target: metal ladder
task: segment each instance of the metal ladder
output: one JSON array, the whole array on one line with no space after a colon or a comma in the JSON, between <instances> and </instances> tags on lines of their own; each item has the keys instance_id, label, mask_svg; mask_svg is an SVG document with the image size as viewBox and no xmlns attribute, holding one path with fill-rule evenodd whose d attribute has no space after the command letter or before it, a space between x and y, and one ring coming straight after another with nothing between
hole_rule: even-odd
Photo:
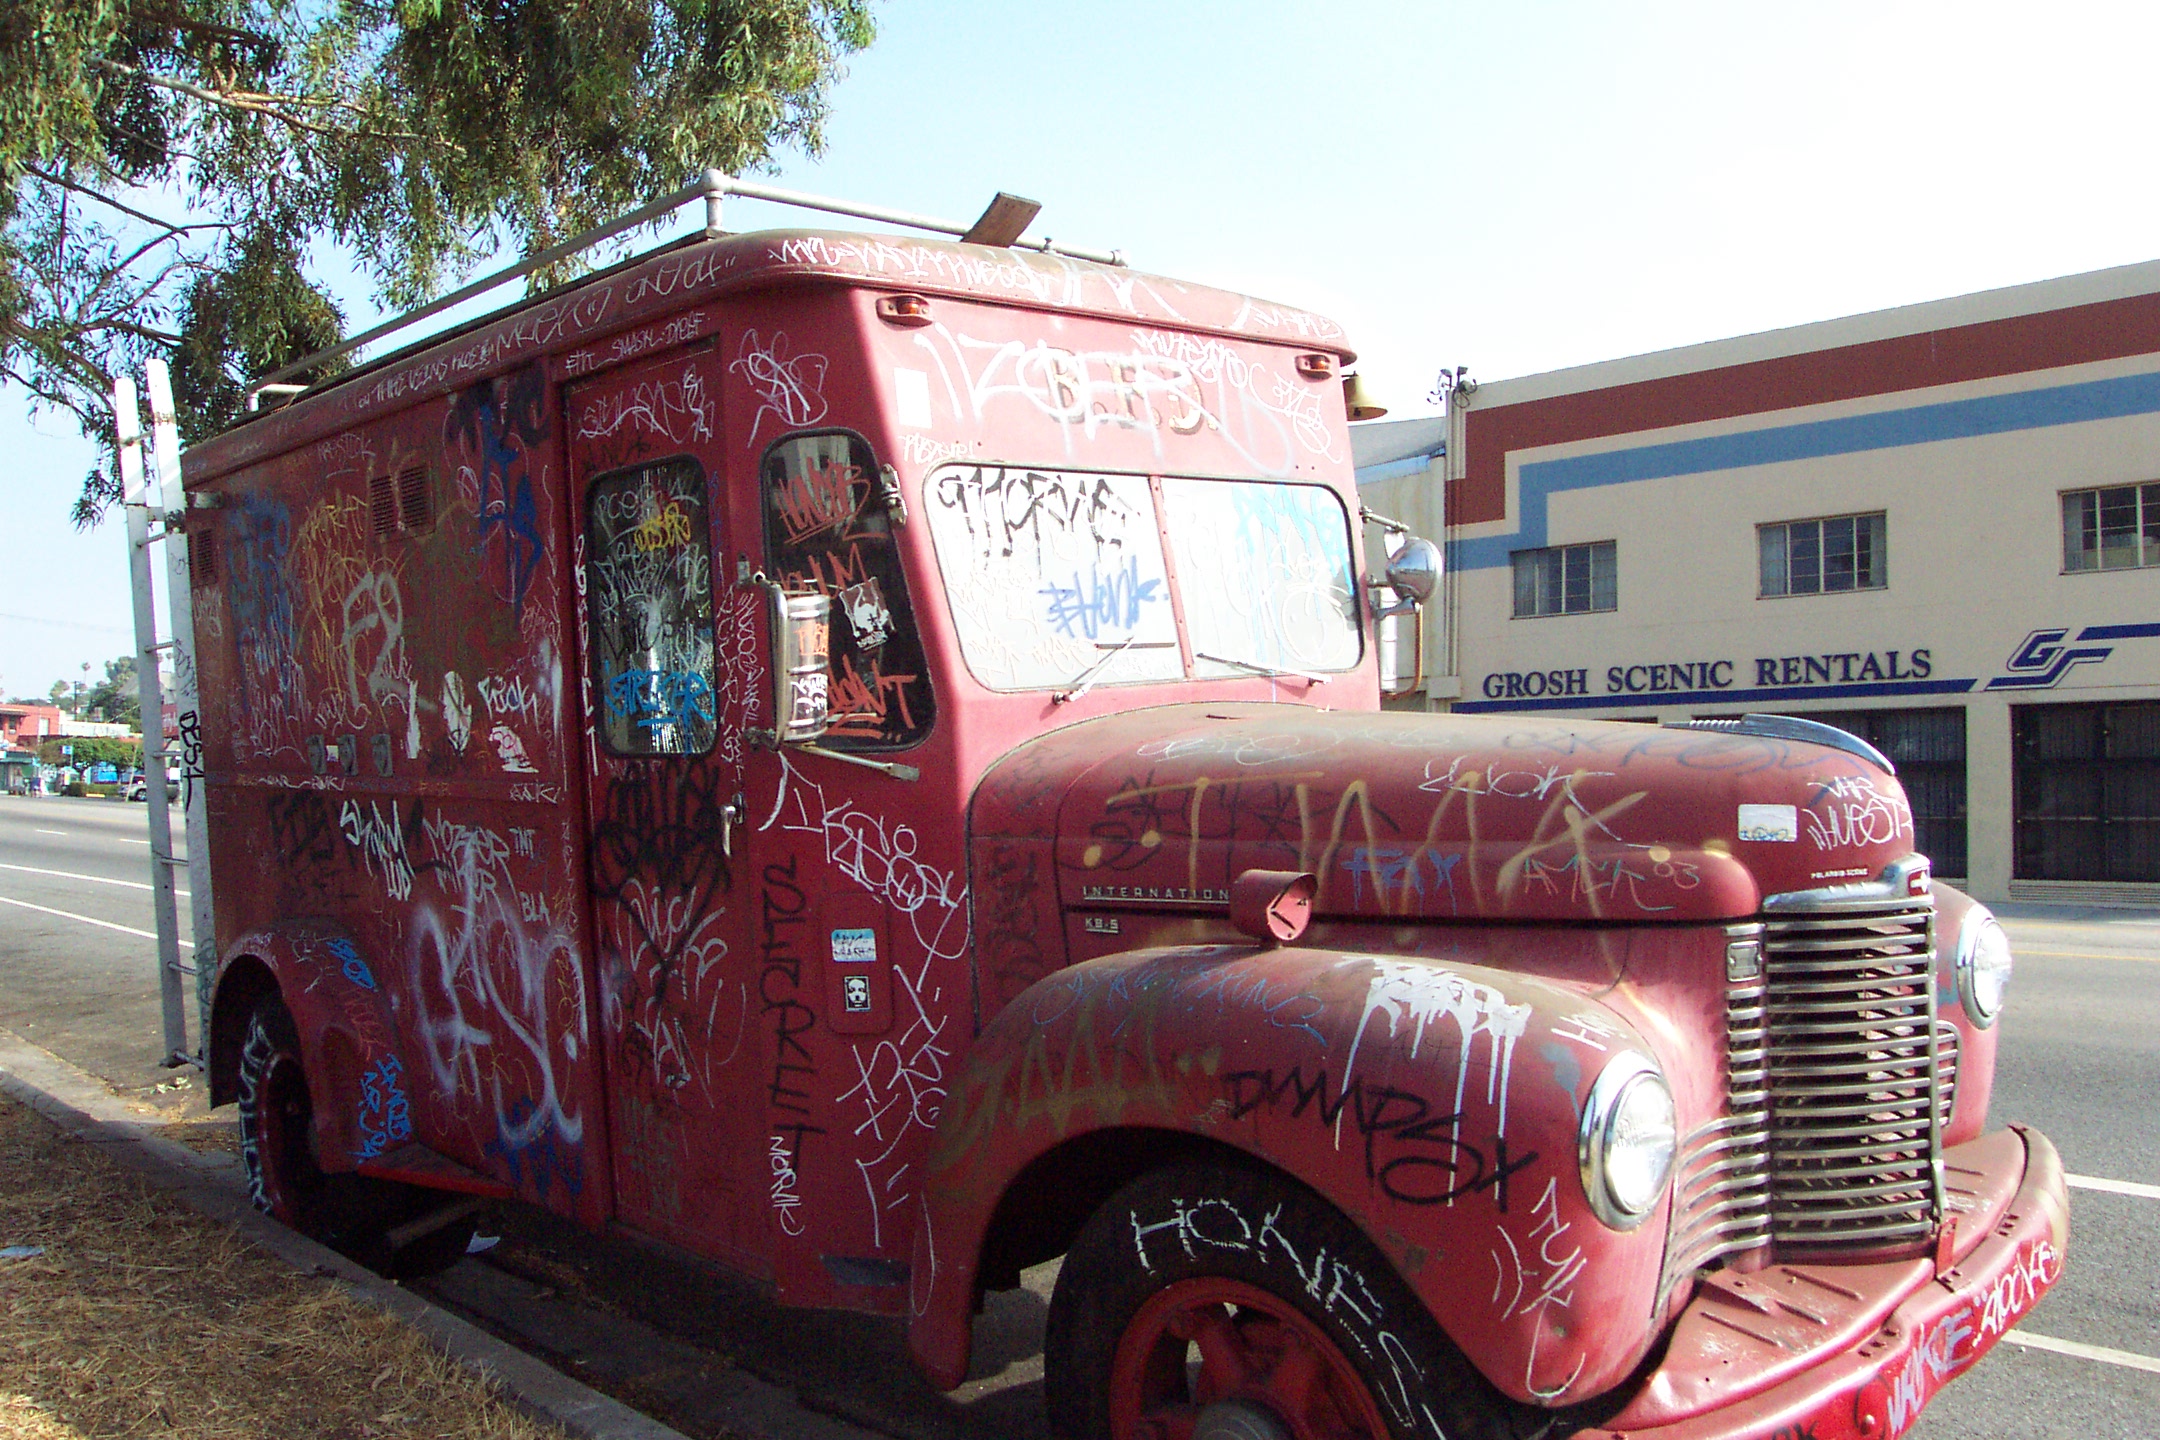
<instances>
[{"instance_id":1,"label":"metal ladder","mask_svg":"<svg viewBox=\"0 0 2160 1440\"><path fill-rule=\"evenodd\" d=\"M151 411L148 466L135 381L126 375L115 380L113 395L124 510L127 524L153 892L164 1037L164 1066L205 1064L210 1000L217 964L206 798L203 790L198 687L188 551L175 410L166 362L151 358L145 366ZM171 653L189 885L192 940L180 937L173 871L183 863L174 858L166 784L166 747L161 656ZM150 548L164 542L170 639L158 639ZM188 1048L184 978L194 976L197 1006L197 1048ZM194 964L182 962L182 946L193 950Z\"/></svg>"}]
</instances>

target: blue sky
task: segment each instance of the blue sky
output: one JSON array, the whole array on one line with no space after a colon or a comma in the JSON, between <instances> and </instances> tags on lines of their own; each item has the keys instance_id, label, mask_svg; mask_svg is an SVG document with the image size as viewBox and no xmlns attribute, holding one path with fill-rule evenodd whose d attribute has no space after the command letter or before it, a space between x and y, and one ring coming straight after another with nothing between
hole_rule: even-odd
<instances>
[{"instance_id":1,"label":"blue sky","mask_svg":"<svg viewBox=\"0 0 2160 1440\"><path fill-rule=\"evenodd\" d=\"M2160 257L2160 187L2153 184L2152 59L2160 50L2160 7L2126 5L1599 3L1426 4L1125 3L1036 6L920 0L879 6L882 35L836 90L826 158L785 157L776 183L967 220L1001 187L1045 202L1035 233L1125 251L1134 265L1319 309L1345 323L1374 387L1399 416L1414 414L1443 364L1488 380ZM28 420L19 396L0 393L7 521L0 525L0 694L34 694L132 648L121 526L74 534L65 513L92 455L65 419ZM363 283L341 268L333 277L354 329L373 320ZM729 228L802 222L796 213L731 201Z\"/></svg>"}]
</instances>

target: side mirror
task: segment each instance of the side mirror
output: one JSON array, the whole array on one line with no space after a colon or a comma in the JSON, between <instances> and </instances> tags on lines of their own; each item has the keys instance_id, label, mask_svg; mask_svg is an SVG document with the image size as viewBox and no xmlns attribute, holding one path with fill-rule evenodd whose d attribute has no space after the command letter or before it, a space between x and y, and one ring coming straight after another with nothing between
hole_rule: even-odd
<instances>
[{"instance_id":1,"label":"side mirror","mask_svg":"<svg viewBox=\"0 0 2160 1440\"><path fill-rule=\"evenodd\" d=\"M1413 537L1407 540L1390 558L1384 583L1399 597L1396 603L1376 610L1376 620L1414 612L1430 601L1437 592L1444 561L1438 546L1426 539Z\"/></svg>"},{"instance_id":2,"label":"side mirror","mask_svg":"<svg viewBox=\"0 0 2160 1440\"><path fill-rule=\"evenodd\" d=\"M762 737L773 744L804 744L822 738L827 728L829 712L829 631L831 598L822 594L791 594L769 579L763 581L768 596L768 615L772 639L771 706L774 727Z\"/></svg>"}]
</instances>

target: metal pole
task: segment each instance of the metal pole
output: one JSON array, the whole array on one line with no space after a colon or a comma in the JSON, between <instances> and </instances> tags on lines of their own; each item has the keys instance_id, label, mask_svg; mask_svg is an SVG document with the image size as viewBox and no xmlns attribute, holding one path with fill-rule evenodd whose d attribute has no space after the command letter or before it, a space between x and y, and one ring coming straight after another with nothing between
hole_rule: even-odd
<instances>
[{"instance_id":1,"label":"metal pole","mask_svg":"<svg viewBox=\"0 0 2160 1440\"><path fill-rule=\"evenodd\" d=\"M139 408L134 380L123 376L115 381L113 397L128 544L143 741L143 763L164 1039L164 1064L183 1063L187 1051L184 994L180 957L162 734L162 689L159 676L161 647L156 636L155 604L149 556L152 497L143 462Z\"/></svg>"},{"instance_id":2,"label":"metal pole","mask_svg":"<svg viewBox=\"0 0 2160 1440\"><path fill-rule=\"evenodd\" d=\"M153 358L145 364L151 404L153 449L166 508L165 552L177 730L183 767L182 782L199 1040L204 1048L199 1058L206 1061L211 996L219 967L201 734L196 635L192 611L191 556L185 526L190 507L182 483L176 415L166 362Z\"/></svg>"}]
</instances>

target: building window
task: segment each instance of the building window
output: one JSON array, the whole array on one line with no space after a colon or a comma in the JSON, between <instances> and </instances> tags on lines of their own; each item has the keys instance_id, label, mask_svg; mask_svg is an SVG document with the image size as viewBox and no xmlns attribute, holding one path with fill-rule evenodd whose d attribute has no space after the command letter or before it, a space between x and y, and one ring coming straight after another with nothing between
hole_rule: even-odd
<instances>
[{"instance_id":1,"label":"building window","mask_svg":"<svg viewBox=\"0 0 2160 1440\"><path fill-rule=\"evenodd\" d=\"M2063 493L2064 572L2160 566L2160 482L2137 485L2067 492Z\"/></svg>"},{"instance_id":2,"label":"building window","mask_svg":"<svg viewBox=\"0 0 2160 1440\"><path fill-rule=\"evenodd\" d=\"M1617 606L1616 544L1612 540L1512 553L1514 588L1514 615L1519 618L1616 610Z\"/></svg>"},{"instance_id":3,"label":"building window","mask_svg":"<svg viewBox=\"0 0 2160 1440\"><path fill-rule=\"evenodd\" d=\"M1771 597L1885 588L1886 582L1886 518L1879 513L1782 522L1758 527L1762 597Z\"/></svg>"}]
</instances>

